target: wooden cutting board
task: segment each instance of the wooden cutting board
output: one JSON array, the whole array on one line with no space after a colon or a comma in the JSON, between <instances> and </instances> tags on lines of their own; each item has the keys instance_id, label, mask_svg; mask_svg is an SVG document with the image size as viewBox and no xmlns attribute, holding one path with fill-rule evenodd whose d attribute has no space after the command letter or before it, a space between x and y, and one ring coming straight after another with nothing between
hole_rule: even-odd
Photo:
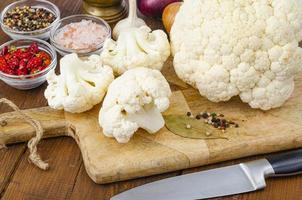
<instances>
[{"instance_id":1,"label":"wooden cutting board","mask_svg":"<svg viewBox=\"0 0 302 200\"><path fill-rule=\"evenodd\" d=\"M71 136L77 143L82 153L84 163L88 174L93 181L100 184L124 180L194 167L247 156L295 148L302 147L302 75L296 78L296 90L290 99L283 107L266 112L252 109L237 98L225 103L212 103L201 97L197 91L192 88L185 89L181 91L173 92L170 109L163 115L182 115L191 110L194 114L204 111L211 111L224 114L229 119L239 123L241 127L229 129L223 136L229 138L212 140L192 139L184 138L176 135L165 128L156 134L149 134L142 130L138 131L128 144L120 144L111 138L106 138L98 124L98 116L99 106L88 112L81 114L72 114L54 110L47 107L27 110L25 112L32 117L40 121L45 130L45 137ZM29 125L18 120L12 120L5 126L0 128L0 144L9 144L26 141L35 135L34 129ZM46 160L47 156L43 155Z\"/></svg>"}]
</instances>

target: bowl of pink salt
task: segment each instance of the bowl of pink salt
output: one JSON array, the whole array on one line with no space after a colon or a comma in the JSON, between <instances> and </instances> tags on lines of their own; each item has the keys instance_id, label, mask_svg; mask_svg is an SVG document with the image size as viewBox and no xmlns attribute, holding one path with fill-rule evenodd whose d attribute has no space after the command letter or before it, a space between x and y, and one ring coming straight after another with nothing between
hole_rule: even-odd
<instances>
[{"instance_id":1,"label":"bowl of pink salt","mask_svg":"<svg viewBox=\"0 0 302 200\"><path fill-rule=\"evenodd\" d=\"M106 39L111 37L111 29L107 22L100 18L92 16L86 15L73 15L60 20L55 24L51 30L50 35L50 39L51 43L58 53L63 56L72 53L76 53L80 56L88 56L92 54L99 54L102 50L104 43Z\"/></svg>"}]
</instances>

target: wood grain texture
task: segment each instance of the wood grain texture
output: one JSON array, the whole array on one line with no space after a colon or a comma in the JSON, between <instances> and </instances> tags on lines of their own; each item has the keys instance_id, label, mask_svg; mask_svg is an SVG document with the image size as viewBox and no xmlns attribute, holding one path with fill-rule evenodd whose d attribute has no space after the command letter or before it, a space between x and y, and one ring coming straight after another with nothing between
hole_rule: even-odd
<instances>
[{"instance_id":1,"label":"wood grain texture","mask_svg":"<svg viewBox=\"0 0 302 200\"><path fill-rule=\"evenodd\" d=\"M28 152L21 158L20 164L4 194L2 199L65 199L73 190L75 180L79 171L81 162L81 157L78 149L76 145L72 145L73 141L71 140L64 140L60 139L58 140L51 140L43 141L39 146L39 151L42 157L46 159L51 165L51 169L47 171L42 171L30 164L29 166L27 158ZM60 148L60 152L56 150ZM66 147L62 149L63 145Z\"/></svg>"},{"instance_id":2,"label":"wood grain texture","mask_svg":"<svg viewBox=\"0 0 302 200\"><path fill-rule=\"evenodd\" d=\"M256 110L241 102L236 98L228 102L218 103L213 103L200 96L196 90L191 88L173 92L169 108L163 115L184 115L189 111L199 113L204 111L222 113L229 119L240 124L239 128L229 128L223 135L226 139L205 140L184 138L174 134L165 127L155 134L149 134L140 129L127 144L118 144L115 139L105 137L98 123L98 117L100 105L89 111L79 114L73 114L61 111L56 111L49 108L43 108L27 110L25 112L34 119L40 120L46 131L46 136L59 136L65 134L74 138L79 145L87 173L94 182L102 184L175 171L248 156L302 147L302 119L299 107L302 101L302 84L297 83L293 97L289 99L283 107L269 111ZM25 124L18 121L8 121L7 126L1 127L0 143L9 143L25 141L34 136L34 129ZM200 120L207 132L221 132L216 129ZM287 119L282 118L291 112ZM296 82L300 80L302 76L298 76Z\"/></svg>"},{"instance_id":3,"label":"wood grain texture","mask_svg":"<svg viewBox=\"0 0 302 200\"><path fill-rule=\"evenodd\" d=\"M99 106L95 106L95 108L87 112L79 114L64 113L63 111L59 111L53 110L47 107L35 109L25 110L26 114L35 119L40 121L45 131L45 137L65 136L64 135L73 137L78 144L82 154L86 170L88 174L94 182L101 184L125 180L188 168L194 166L199 166L208 162L209 155L207 146L204 140L185 139L172 133L166 128L161 129L157 134L149 134L140 129L134 136L128 144L118 144L114 138L105 137L99 125L98 120ZM28 124L17 119L7 121L7 125L0 128L0 144L7 144L27 141L35 135L35 129ZM163 115L183 115L190 110L181 91L173 92L170 102L170 107ZM2 115L10 115L10 113L6 113Z\"/></svg>"},{"instance_id":4,"label":"wood grain texture","mask_svg":"<svg viewBox=\"0 0 302 200\"><path fill-rule=\"evenodd\" d=\"M66 173L60 173L60 182L55 182L58 172L53 170L53 167L65 168L69 169L64 160L67 156L80 157L80 153L75 142L67 138L60 138L43 141L43 147L39 147L39 151L43 150L42 155L43 159L51 151L50 146L58 147L59 144L61 148L52 149L60 159L54 167L52 160L49 161L52 166L52 173L46 172L49 175L46 177L45 173L38 170L32 172L34 174L26 174L26 176L21 176L25 168L20 166L21 162L25 166L35 168L26 162L27 151L24 156L25 144L10 146L8 150L4 150L0 151L0 180L6 180L0 183L0 199L4 196L6 197L1 199L17 199L11 194L16 193L19 199L41 199L41 194L44 196L42 191L46 192L50 191L54 193L42 199L94 199L107 200L112 196L120 192L145 183L170 176L174 176L183 173L189 173L194 171L198 171L224 165L246 161L247 159L243 159L181 171L161 175L104 185L99 185L95 184L89 179L81 162L74 163L80 170L74 179L69 177L74 177L74 172L64 171ZM302 200L301 195L302 175L296 177L284 178L280 179L276 178L268 181L268 185L266 189L258 192L227 197L217 199L236 200L260 200L264 199L289 200ZM0 82L0 96L4 96L12 100L23 109L46 106L46 102L43 96L45 85L33 90L24 92L16 90ZM59 6L63 16L77 13L81 13L81 0L50 0ZM168 79L173 90L177 90L189 88L186 84L184 84L179 80L175 82L173 68L166 65L163 72ZM74 187L65 187L60 191L61 195L55 195L56 191L50 190L41 186L49 186L49 182L58 188L62 185L71 185ZM147 23L153 28L162 28L162 24L158 21L150 19L146 19ZM0 29L0 42L1 44L10 39ZM15 0L1 0L0 11L9 3ZM35 181L41 184L28 187L33 183L24 180L31 180L31 176L35 176ZM18 180L20 176L24 181L18 182L18 186L11 186L16 183L11 180ZM65 155L69 148L72 148L72 154ZM1 107L0 111L5 112L8 111ZM11 188L6 196L7 188ZM256 159L257 157L252 157L248 159ZM18 194L21 190L22 194Z\"/></svg>"},{"instance_id":5,"label":"wood grain texture","mask_svg":"<svg viewBox=\"0 0 302 200\"><path fill-rule=\"evenodd\" d=\"M265 112L264 111L251 109L247 104L243 104L237 97L228 102L216 103L212 103L203 98L198 98L198 91L191 89L183 90L189 105L193 112L207 111L212 112L222 113L229 119L238 123L239 123L240 127L236 129L230 129L223 135L230 139L226 141L220 140L208 140L207 142L210 152L210 162L215 162L224 161L230 159L238 158L240 153L241 156L247 156L272 152L275 151L301 147L302 141L302 122L301 118L302 88L299 82L302 76L299 75L297 82L296 89L292 97L280 108Z\"/></svg>"}]
</instances>

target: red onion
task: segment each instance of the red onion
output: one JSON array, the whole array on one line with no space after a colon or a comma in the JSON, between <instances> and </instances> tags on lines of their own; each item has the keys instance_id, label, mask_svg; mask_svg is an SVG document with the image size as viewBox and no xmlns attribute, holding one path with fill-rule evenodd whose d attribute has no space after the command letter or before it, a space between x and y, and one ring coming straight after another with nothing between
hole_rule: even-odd
<instances>
[{"instance_id":1,"label":"red onion","mask_svg":"<svg viewBox=\"0 0 302 200\"><path fill-rule=\"evenodd\" d=\"M149 17L160 18L162 15L164 8L168 5L174 2L178 2L182 0L137 0L138 4L138 8L142 14Z\"/></svg>"}]
</instances>

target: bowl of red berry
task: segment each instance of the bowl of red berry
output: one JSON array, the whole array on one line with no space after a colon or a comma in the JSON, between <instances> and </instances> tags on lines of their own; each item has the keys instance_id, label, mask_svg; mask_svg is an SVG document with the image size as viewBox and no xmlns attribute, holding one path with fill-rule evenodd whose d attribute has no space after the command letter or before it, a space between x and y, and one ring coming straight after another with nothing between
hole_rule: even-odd
<instances>
[{"instance_id":1,"label":"bowl of red berry","mask_svg":"<svg viewBox=\"0 0 302 200\"><path fill-rule=\"evenodd\" d=\"M32 39L25 39L13 40L8 42L4 44L0 47L0 79L9 85L13 87L18 89L25 90L36 88L42 84L46 81L46 76L49 71L55 69L57 62L57 58L56 53L52 46L43 40L31 38Z\"/></svg>"}]
</instances>

